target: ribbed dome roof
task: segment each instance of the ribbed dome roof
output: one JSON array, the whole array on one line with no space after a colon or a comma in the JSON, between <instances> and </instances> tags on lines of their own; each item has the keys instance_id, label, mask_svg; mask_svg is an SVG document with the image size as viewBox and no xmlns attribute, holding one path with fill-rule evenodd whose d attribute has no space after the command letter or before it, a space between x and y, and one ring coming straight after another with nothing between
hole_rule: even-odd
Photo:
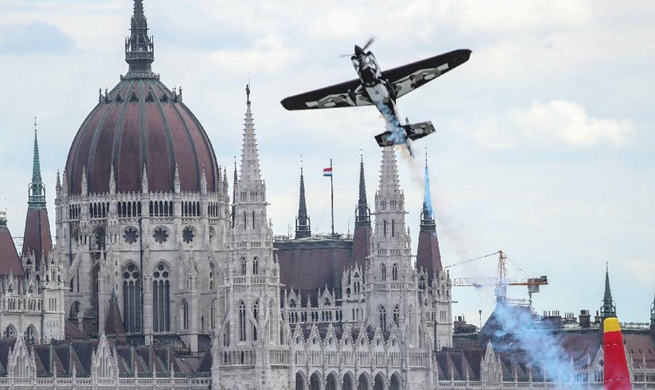
<instances>
[{"instance_id":1,"label":"ribbed dome roof","mask_svg":"<svg viewBox=\"0 0 655 390\"><path fill-rule=\"evenodd\" d=\"M69 194L81 194L82 172L86 170L89 193L109 193L110 173L113 165L117 192L140 192L144 165L147 169L149 192L173 192L174 186L175 170L178 166L181 187L181 191L200 192L202 171L204 167L207 181L207 191L215 192L220 173L211 143L201 124L186 105L182 104L182 90L169 90L149 68L154 59L154 45L147 33L147 23L143 11L142 0L136 0L132 20L131 36L126 40L126 60L130 66L129 71L111 91L100 94L99 102L80 127L69 151L66 168Z\"/></svg>"}]
</instances>

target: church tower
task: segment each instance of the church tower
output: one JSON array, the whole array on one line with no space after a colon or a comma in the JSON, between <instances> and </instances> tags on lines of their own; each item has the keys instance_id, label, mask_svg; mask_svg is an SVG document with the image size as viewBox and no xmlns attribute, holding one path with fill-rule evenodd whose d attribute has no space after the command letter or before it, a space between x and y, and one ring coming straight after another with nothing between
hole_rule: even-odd
<instances>
[{"instance_id":1,"label":"church tower","mask_svg":"<svg viewBox=\"0 0 655 390\"><path fill-rule=\"evenodd\" d=\"M35 121L33 156L33 166L32 179L28 189L29 196L28 201L28 209L26 218L22 256L27 268L34 268L39 271L42 260L47 259L52 247L52 242L46 200L46 189L41 176L39 149L36 125Z\"/></svg>"},{"instance_id":2,"label":"church tower","mask_svg":"<svg viewBox=\"0 0 655 390\"><path fill-rule=\"evenodd\" d=\"M366 277L366 302L369 325L378 326L384 331L389 331L398 326L406 336L407 345L419 347L419 337L418 315L419 311L417 275L412 264L411 239L405 223L404 194L400 188L394 147L384 147L382 151L382 160L379 187L375 196L375 226L371 242L371 254Z\"/></svg>"},{"instance_id":3,"label":"church tower","mask_svg":"<svg viewBox=\"0 0 655 390\"><path fill-rule=\"evenodd\" d=\"M218 323L215 353L229 351L233 348L241 350L252 349L250 356L255 369L249 388L262 389L273 388L268 349L273 346L280 344L280 333L281 319L280 312L279 267L273 255L272 228L267 218L266 185L261 176L256 138L250 98L250 85L246 87L247 103L239 179L235 184L234 216L235 220L229 244L227 285L219 295ZM220 383L230 387L228 381L223 377Z\"/></svg>"},{"instance_id":4,"label":"church tower","mask_svg":"<svg viewBox=\"0 0 655 390\"><path fill-rule=\"evenodd\" d=\"M359 192L358 202L355 211L355 228L353 238L353 249L352 262L361 267L366 264L366 259L370 253L371 231L371 225L370 210L367 199L364 170L363 155L360 161Z\"/></svg>"},{"instance_id":5,"label":"church tower","mask_svg":"<svg viewBox=\"0 0 655 390\"><path fill-rule=\"evenodd\" d=\"M435 219L430 188L428 164L426 159L425 165L424 194L424 199L421 216L417 255L417 269L419 273L419 286L421 293L421 302L428 302L422 306L423 311L421 328L426 330L426 337L432 341L432 349L437 351L443 348L452 346L452 286L448 272L444 271L442 264Z\"/></svg>"}]
</instances>

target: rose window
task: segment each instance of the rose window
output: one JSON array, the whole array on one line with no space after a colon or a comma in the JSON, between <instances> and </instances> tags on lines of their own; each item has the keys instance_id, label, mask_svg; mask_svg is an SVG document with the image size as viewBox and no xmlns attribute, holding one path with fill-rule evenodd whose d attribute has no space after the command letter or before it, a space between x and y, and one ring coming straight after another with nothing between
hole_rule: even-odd
<instances>
[{"instance_id":1,"label":"rose window","mask_svg":"<svg viewBox=\"0 0 655 390\"><path fill-rule=\"evenodd\" d=\"M139 233L137 229L133 227L128 227L124 232L123 237L125 242L129 244L132 244L137 243L136 242L139 237Z\"/></svg>"},{"instance_id":2,"label":"rose window","mask_svg":"<svg viewBox=\"0 0 655 390\"><path fill-rule=\"evenodd\" d=\"M166 242L168 238L169 234L167 230L163 227L159 227L154 230L153 238L158 244L162 244Z\"/></svg>"},{"instance_id":3,"label":"rose window","mask_svg":"<svg viewBox=\"0 0 655 390\"><path fill-rule=\"evenodd\" d=\"M183 231L183 239L184 243L189 244L193 242L195 235L194 229L190 227L186 227Z\"/></svg>"}]
</instances>

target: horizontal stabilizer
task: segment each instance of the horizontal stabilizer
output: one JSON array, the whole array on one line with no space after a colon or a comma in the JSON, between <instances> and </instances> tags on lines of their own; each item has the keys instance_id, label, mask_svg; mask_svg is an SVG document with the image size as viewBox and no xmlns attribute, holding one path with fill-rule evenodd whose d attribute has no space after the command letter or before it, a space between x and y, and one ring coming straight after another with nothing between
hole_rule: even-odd
<instances>
[{"instance_id":1,"label":"horizontal stabilizer","mask_svg":"<svg viewBox=\"0 0 655 390\"><path fill-rule=\"evenodd\" d=\"M435 129L431 121L427 121L414 124L410 124L401 126L404 130L407 138L413 141L424 137L435 132ZM380 147L390 146L391 145L398 144L389 139L392 133L388 131L375 136L377 142Z\"/></svg>"}]
</instances>

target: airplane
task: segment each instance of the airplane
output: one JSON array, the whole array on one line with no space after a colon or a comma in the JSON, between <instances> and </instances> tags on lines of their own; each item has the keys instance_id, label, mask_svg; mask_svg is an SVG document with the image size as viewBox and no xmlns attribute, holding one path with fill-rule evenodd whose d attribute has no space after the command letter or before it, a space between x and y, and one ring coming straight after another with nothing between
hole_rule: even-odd
<instances>
[{"instance_id":1,"label":"airplane","mask_svg":"<svg viewBox=\"0 0 655 390\"><path fill-rule=\"evenodd\" d=\"M365 50L375 41L373 37L362 47L355 45L351 60L359 78L342 83L285 98L281 103L286 110L297 110L331 108L375 105L387 122L387 131L374 137L380 147L405 144L412 157L411 141L419 139L436 132L431 121L403 125L399 120L400 116L396 104L397 99L418 88L469 60L472 50L464 49L456 50L385 71L382 71L373 53Z\"/></svg>"},{"instance_id":2,"label":"airplane","mask_svg":"<svg viewBox=\"0 0 655 390\"><path fill-rule=\"evenodd\" d=\"M604 375L604 390L631 390L632 386L623 337L619 322L616 317L604 319L603 326Z\"/></svg>"}]
</instances>

